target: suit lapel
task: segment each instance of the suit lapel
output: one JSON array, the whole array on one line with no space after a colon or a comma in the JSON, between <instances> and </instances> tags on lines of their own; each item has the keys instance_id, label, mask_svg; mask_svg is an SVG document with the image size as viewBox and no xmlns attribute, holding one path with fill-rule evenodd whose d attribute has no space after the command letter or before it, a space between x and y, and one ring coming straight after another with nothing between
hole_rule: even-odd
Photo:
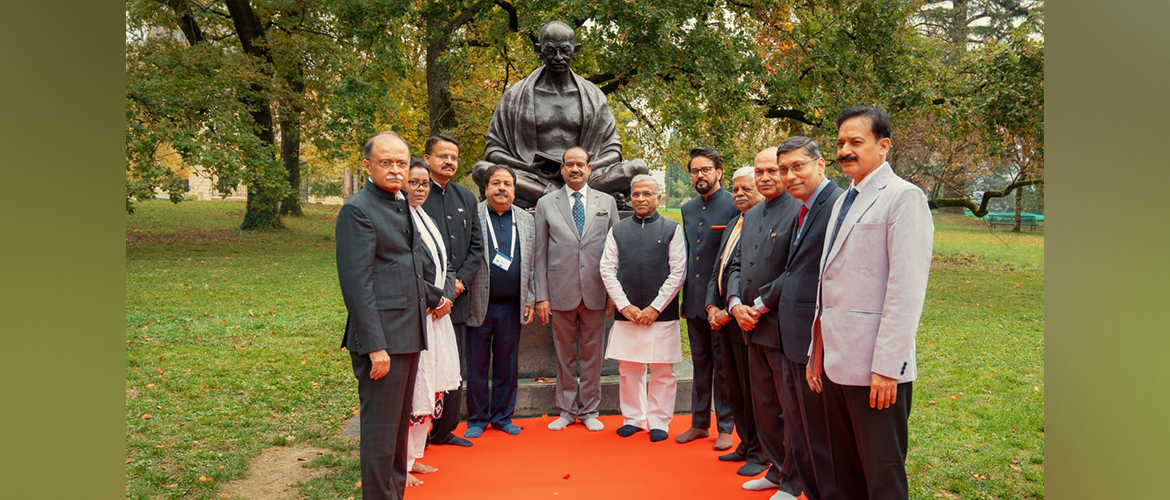
<instances>
[{"instance_id":1,"label":"suit lapel","mask_svg":"<svg viewBox=\"0 0 1170 500\"><path fill-rule=\"evenodd\" d=\"M556 191L556 204L559 208L566 225L570 228L570 232L576 235L576 227L571 212L571 206L573 202L564 189ZM578 235L578 240L580 240L582 236Z\"/></svg>"},{"instance_id":2,"label":"suit lapel","mask_svg":"<svg viewBox=\"0 0 1170 500\"><path fill-rule=\"evenodd\" d=\"M585 217L582 234L588 234L592 222L595 217L592 216L598 209L600 197L597 191L591 188L588 192L588 195L585 199L584 215Z\"/></svg>"},{"instance_id":3,"label":"suit lapel","mask_svg":"<svg viewBox=\"0 0 1170 500\"><path fill-rule=\"evenodd\" d=\"M480 222L480 228L482 229L484 242L484 259L483 261L484 265L490 265L490 261L493 257L490 246L491 245L488 236L488 224L490 223L487 211L488 210L486 200L478 205L478 215Z\"/></svg>"},{"instance_id":4,"label":"suit lapel","mask_svg":"<svg viewBox=\"0 0 1170 500\"><path fill-rule=\"evenodd\" d=\"M876 202L887 185L889 180L884 169L874 173L875 177L870 181L863 191L859 192L853 204L841 225L836 238L825 263L826 267L839 252L850 235L854 227L857 223ZM839 200L844 200L844 195ZM835 224L835 220L829 223Z\"/></svg>"}]
</instances>

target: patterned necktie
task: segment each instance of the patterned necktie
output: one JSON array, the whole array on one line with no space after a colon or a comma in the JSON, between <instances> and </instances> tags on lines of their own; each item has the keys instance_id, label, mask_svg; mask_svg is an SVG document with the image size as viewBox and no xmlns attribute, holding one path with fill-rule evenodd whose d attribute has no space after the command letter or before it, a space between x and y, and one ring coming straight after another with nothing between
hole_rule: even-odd
<instances>
[{"instance_id":1,"label":"patterned necktie","mask_svg":"<svg viewBox=\"0 0 1170 500\"><path fill-rule=\"evenodd\" d=\"M835 241L835 238L846 215L859 192L855 188L851 188L848 192L838 216L831 238L829 239L827 248L831 250Z\"/></svg>"},{"instance_id":2,"label":"patterned necktie","mask_svg":"<svg viewBox=\"0 0 1170 500\"><path fill-rule=\"evenodd\" d=\"M582 194L579 192L574 192L572 196L573 196L575 200L572 209L572 213L573 217L579 237L583 237L584 221L585 221L583 204L581 200Z\"/></svg>"}]
</instances>

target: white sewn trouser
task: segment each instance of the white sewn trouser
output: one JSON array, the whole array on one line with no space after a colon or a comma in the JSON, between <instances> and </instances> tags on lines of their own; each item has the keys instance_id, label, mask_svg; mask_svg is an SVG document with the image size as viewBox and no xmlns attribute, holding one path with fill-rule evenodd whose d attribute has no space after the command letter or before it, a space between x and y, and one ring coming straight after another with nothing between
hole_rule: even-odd
<instances>
[{"instance_id":1,"label":"white sewn trouser","mask_svg":"<svg viewBox=\"0 0 1170 500\"><path fill-rule=\"evenodd\" d=\"M671 363L643 363L628 361L619 361L619 384L620 408L625 424L648 430L655 429L667 430L672 418L675 404L677 380ZM647 367L649 367L650 376L648 385L646 380Z\"/></svg>"},{"instance_id":2,"label":"white sewn trouser","mask_svg":"<svg viewBox=\"0 0 1170 500\"><path fill-rule=\"evenodd\" d=\"M422 423L409 426L407 442L407 456L408 460L407 469L408 473L412 469L416 460L423 457L428 433L431 426L431 418L427 417Z\"/></svg>"}]
</instances>

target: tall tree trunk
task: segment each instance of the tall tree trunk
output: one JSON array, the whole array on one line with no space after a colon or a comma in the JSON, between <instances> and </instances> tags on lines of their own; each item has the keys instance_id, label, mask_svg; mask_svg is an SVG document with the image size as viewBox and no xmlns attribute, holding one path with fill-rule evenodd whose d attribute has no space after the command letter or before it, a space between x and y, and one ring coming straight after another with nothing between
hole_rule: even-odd
<instances>
[{"instance_id":1,"label":"tall tree trunk","mask_svg":"<svg viewBox=\"0 0 1170 500\"><path fill-rule=\"evenodd\" d=\"M430 135L434 135L452 130L456 124L455 114L451 102L450 79L450 67L439 60L446 54L449 47L449 33L443 32L442 23L438 20L427 20L427 28L430 41L427 46L426 53L426 76L428 100L429 124Z\"/></svg>"},{"instance_id":2,"label":"tall tree trunk","mask_svg":"<svg viewBox=\"0 0 1170 500\"><path fill-rule=\"evenodd\" d=\"M248 0L225 0L236 32L244 52L253 56L262 58L271 63L272 59L266 48L256 43L265 33ZM257 179L248 184L246 211L241 230L282 227L278 212L278 201ZM254 132L261 141L269 145L275 145L274 121L270 104L264 97L265 91L259 84L252 84L253 94L244 99L254 123Z\"/></svg>"},{"instance_id":3,"label":"tall tree trunk","mask_svg":"<svg viewBox=\"0 0 1170 500\"><path fill-rule=\"evenodd\" d=\"M1023 189L1022 187L1016 190L1015 209L1015 214L1013 224L1013 232L1020 233L1021 231L1022 203L1022 197Z\"/></svg>"},{"instance_id":4,"label":"tall tree trunk","mask_svg":"<svg viewBox=\"0 0 1170 500\"><path fill-rule=\"evenodd\" d=\"M301 123L302 106L296 101L304 94L303 65L299 59L292 63L295 67L286 74L286 82L291 90L295 95L283 109L281 116L281 155L284 166L288 173L288 180L292 191L282 202L280 208L280 215L303 216L300 198L301 177L300 164L300 149Z\"/></svg>"}]
</instances>

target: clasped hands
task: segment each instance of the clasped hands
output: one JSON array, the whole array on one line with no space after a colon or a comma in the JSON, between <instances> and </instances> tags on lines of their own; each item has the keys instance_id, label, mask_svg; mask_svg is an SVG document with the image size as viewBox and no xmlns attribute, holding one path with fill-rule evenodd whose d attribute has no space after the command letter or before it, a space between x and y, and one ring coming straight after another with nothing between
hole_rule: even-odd
<instances>
[{"instance_id":1,"label":"clasped hands","mask_svg":"<svg viewBox=\"0 0 1170 500\"><path fill-rule=\"evenodd\" d=\"M445 297L442 297L440 305L434 308L428 308L427 313L433 320L437 320L451 313L453 302Z\"/></svg>"},{"instance_id":2,"label":"clasped hands","mask_svg":"<svg viewBox=\"0 0 1170 500\"><path fill-rule=\"evenodd\" d=\"M619 311L625 318L634 323L641 326L649 326L654 323L660 312L655 309L651 306L644 308L639 308L631 304L626 306Z\"/></svg>"},{"instance_id":3,"label":"clasped hands","mask_svg":"<svg viewBox=\"0 0 1170 500\"><path fill-rule=\"evenodd\" d=\"M747 331L753 330L757 324L761 313L753 306L741 304L732 307L731 312L742 330Z\"/></svg>"}]
</instances>

